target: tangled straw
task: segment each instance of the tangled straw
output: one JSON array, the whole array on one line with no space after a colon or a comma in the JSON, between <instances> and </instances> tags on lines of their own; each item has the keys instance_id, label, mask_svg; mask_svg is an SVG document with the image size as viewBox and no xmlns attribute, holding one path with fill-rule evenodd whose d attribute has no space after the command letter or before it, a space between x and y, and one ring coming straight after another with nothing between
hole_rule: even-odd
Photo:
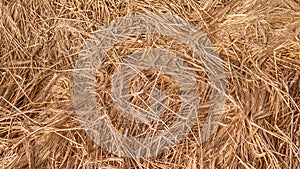
<instances>
[{"instance_id":1,"label":"tangled straw","mask_svg":"<svg viewBox=\"0 0 300 169\"><path fill-rule=\"evenodd\" d=\"M197 54L198 58L192 58L202 61L208 70L213 89L212 96L212 103L209 115L205 123L204 131L200 139L202 143L209 138L224 111L225 98L224 75L222 68L222 61L214 51L207 37L194 26L179 17L162 14L147 13L145 14L136 14L123 17L115 20L106 27L96 32L93 38L91 38L77 61L73 79L74 89L74 103L76 111L91 138L100 146L113 153L122 156L135 158L146 157L160 154L164 150L179 142L184 139L195 123L195 120L198 114L200 101L199 89L195 77L191 70L198 72L196 68L189 68L186 61L174 54L161 49L150 49L138 52L125 57L117 64L119 65L112 78L111 96L118 111L122 113L123 117L150 125L152 120L159 120L159 115L169 109L164 103L167 98L163 93L156 89L151 92L150 97L153 104L146 104L147 109L140 108L140 105L134 106L129 99L129 87L134 75L139 75L144 70L155 69L160 70L174 78L180 89L181 106L178 113L173 111L178 120L170 127L165 128L164 132L159 135L146 138L137 138L120 135L111 125L108 118L104 115L108 107L105 103L99 109L96 99L94 81L98 67L104 67L108 61L106 52L117 43L125 39L145 33L152 34L160 34L172 37L190 46ZM140 92L144 92L142 88ZM105 98L101 98L105 102Z\"/></svg>"}]
</instances>

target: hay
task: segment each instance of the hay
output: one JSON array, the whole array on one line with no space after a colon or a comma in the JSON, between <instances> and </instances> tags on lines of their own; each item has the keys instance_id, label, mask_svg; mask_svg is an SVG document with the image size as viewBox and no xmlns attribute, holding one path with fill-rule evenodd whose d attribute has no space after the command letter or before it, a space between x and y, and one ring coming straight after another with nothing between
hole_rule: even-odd
<instances>
[{"instance_id":1,"label":"hay","mask_svg":"<svg viewBox=\"0 0 300 169\"><path fill-rule=\"evenodd\" d=\"M204 168L298 168L300 164L300 87L300 3L296 0L276 0L272 1L254 0L221 0L196 1L182 0L176 2L168 1L65 1L41 1L33 0L25 2L20 0L10 1L3 0L0 15L0 157L0 168ZM202 128L207 113L200 114L198 122L185 140L158 156L149 158L135 159L118 157L100 148L89 139L73 109L72 94L72 72L75 62L87 39L96 31L114 19L128 14L158 11L179 16L193 23L208 36L223 60L226 74L227 98L226 111L217 132L203 144L196 139ZM163 36L150 37L142 36L129 39L116 45L117 50L108 52L112 57L127 54L146 46L156 46L187 55L193 55L188 47ZM208 102L211 90L207 83L203 87L203 99L201 111L208 112ZM115 121L115 126L119 127L120 132L129 132L124 130L126 122ZM164 77L160 83L171 84L173 79ZM146 131L147 127L139 126L141 131L132 131L132 135ZM167 85L166 90L176 90L177 86ZM200 73L202 80L207 82L207 77ZM173 97L175 101L171 103L176 110L176 96ZM105 83L104 78L98 78L98 83ZM149 79L157 77L148 76Z\"/></svg>"}]
</instances>

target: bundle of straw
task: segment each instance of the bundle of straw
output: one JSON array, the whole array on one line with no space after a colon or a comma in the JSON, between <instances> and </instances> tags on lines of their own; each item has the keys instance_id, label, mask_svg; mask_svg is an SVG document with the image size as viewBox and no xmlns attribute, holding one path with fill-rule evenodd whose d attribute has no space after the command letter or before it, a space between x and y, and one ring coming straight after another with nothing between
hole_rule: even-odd
<instances>
[{"instance_id":1,"label":"bundle of straw","mask_svg":"<svg viewBox=\"0 0 300 169\"><path fill-rule=\"evenodd\" d=\"M0 168L7 168L191 168L298 168L300 164L300 10L299 0L275 0L271 1L259 0L193 0L165 1L153 0L149 1L93 0L70 0L40 1L2 0L0 6ZM119 133L136 137L157 135L168 126L172 124L177 117L167 111L161 117L162 122L149 125L134 124L119 115L115 108L108 106L112 104L109 93L112 71L118 66L114 60L144 48L161 48L175 53L191 65L199 69L196 73L200 91L199 113L195 124L185 139L159 155L145 158L131 158L121 157L99 147L88 135L74 110L72 90L73 71L80 52L84 49L87 40L97 31L117 18L136 13L160 12L181 17L193 24L208 36L223 62L224 72L226 76L226 103L225 110L217 129L204 143L198 139L202 134L204 122L209 112L212 89L205 67L200 60L192 60L194 53L187 44L182 43L171 37L162 35L141 35L129 38L115 45L107 54L111 59L107 67L99 68L96 80L98 104L109 107L107 114L112 119L111 123ZM172 77L154 70L145 70L142 77L137 76L130 82L129 93L134 93L141 88L156 88L165 92L168 98L167 102L172 111L176 111L181 103L179 95L181 89ZM147 108L149 90L143 94L130 96L129 100L136 105ZM142 98L146 102L140 102L138 98Z\"/></svg>"}]
</instances>

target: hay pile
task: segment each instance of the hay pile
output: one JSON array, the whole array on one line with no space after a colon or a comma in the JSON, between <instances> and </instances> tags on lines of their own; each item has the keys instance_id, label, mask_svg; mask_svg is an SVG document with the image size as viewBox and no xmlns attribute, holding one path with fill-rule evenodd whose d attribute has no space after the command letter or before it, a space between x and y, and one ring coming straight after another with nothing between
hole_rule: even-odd
<instances>
[{"instance_id":1,"label":"hay pile","mask_svg":"<svg viewBox=\"0 0 300 169\"><path fill-rule=\"evenodd\" d=\"M0 168L7 168L298 168L300 164L300 26L300 3L296 0L275 0L271 1L257 0L223 0L193 1L189 0L171 1L110 1L76 0L40 1L2 0L0 16L0 143ZM157 157L140 159L122 158L114 155L100 148L89 139L74 112L72 98L72 72L75 62L87 39L96 31L117 17L133 13L156 12L158 11L179 16L194 24L208 36L223 60L227 78L227 98L226 111L217 132L207 141L202 144L194 137L200 133L205 113L199 119L199 124L195 126L187 139ZM187 54L192 54L185 45L178 42L168 43L173 40L163 36L154 38L142 36L115 45L117 50L108 52L112 55L123 55L131 52L135 49L151 45ZM174 91L178 88L169 77L163 77L160 83L170 84L168 89ZM204 86L203 103L209 100L210 88ZM121 132L126 132L122 123L115 121ZM150 80L153 73L145 72ZM208 112L204 103L203 112ZM102 81L100 74L98 80Z\"/></svg>"}]
</instances>

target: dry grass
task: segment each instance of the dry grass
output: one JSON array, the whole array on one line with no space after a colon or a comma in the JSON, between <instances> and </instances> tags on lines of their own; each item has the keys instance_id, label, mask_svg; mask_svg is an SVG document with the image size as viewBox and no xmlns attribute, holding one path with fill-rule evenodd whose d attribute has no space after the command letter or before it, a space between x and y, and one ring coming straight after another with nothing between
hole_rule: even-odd
<instances>
[{"instance_id":1,"label":"dry grass","mask_svg":"<svg viewBox=\"0 0 300 169\"><path fill-rule=\"evenodd\" d=\"M299 168L300 164L300 38L300 5L298 0L241 0L201 0L196 2L191 0L167 1L124 1L64 0L50 1L42 0L14 1L3 0L0 15L0 153L0 168L7 168L197 168ZM72 73L78 53L83 49L86 40L97 30L117 17L132 13L160 11L180 16L191 22L208 35L225 63L227 79L227 111L217 132L202 145L193 136L199 134L203 117L199 117L199 123L187 139L159 156L145 159L133 159L117 157L96 146L85 133L73 109L71 89ZM133 48L138 48L153 42L146 39L144 43L138 44L134 41L125 41L118 46L125 48L110 55L131 53ZM167 37L162 37L165 41L155 41L156 45L173 50L189 53L184 44L170 45ZM167 78L160 83L169 83L173 80ZM208 95L210 89L206 87L204 94Z\"/></svg>"}]
</instances>

